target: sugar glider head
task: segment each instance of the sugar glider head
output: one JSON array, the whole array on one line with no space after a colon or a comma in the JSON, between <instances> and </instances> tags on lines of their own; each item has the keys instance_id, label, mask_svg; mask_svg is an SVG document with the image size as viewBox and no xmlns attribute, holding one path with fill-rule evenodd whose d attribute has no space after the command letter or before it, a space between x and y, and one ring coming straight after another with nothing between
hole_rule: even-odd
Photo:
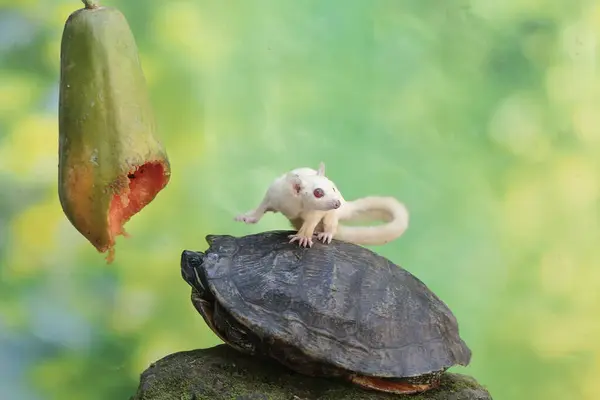
<instances>
[{"instance_id":1,"label":"sugar glider head","mask_svg":"<svg viewBox=\"0 0 600 400\"><path fill-rule=\"evenodd\" d=\"M292 190L295 195L300 197L305 209L310 209L322 211L327 211L339 208L343 204L343 199L335 184L325 176L325 164L321 162L318 170L315 175L297 174L291 173L288 177Z\"/></svg>"}]
</instances>

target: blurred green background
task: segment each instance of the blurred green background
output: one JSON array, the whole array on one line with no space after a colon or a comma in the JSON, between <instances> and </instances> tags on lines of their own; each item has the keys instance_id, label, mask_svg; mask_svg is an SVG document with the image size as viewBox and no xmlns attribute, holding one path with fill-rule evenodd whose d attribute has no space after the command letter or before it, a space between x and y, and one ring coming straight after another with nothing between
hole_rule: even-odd
<instances>
[{"instance_id":1,"label":"blurred green background","mask_svg":"<svg viewBox=\"0 0 600 400\"><path fill-rule=\"evenodd\" d=\"M255 227L233 222L233 216L256 206L271 179L289 169L326 162L327 172L348 199L369 195L394 195L406 204L412 216L408 232L396 242L373 248L416 274L452 308L460 323L461 333L474 352L471 366L454 370L472 375L489 388L495 399L600 399L600 213L600 78L599 73L600 2L581 0L337 0L277 0L103 1L125 13L137 40L161 135L172 162L172 181L145 210L125 225L131 238L119 238L112 266L65 220L57 196L57 110L60 40L66 17L82 5L76 0L0 0L0 398L10 400L49 399L125 399L136 391L139 375L151 362L170 353L219 343L190 304L188 285L180 278L179 257L182 249L204 250L206 233L242 234L289 227L281 215L268 215Z\"/></svg>"}]
</instances>

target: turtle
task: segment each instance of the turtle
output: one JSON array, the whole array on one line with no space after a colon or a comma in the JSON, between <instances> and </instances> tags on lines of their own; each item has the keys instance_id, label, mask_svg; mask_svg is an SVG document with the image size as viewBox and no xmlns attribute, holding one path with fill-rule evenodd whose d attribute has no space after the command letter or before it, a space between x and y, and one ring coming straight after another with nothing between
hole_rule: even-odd
<instances>
[{"instance_id":1,"label":"turtle","mask_svg":"<svg viewBox=\"0 0 600 400\"><path fill-rule=\"evenodd\" d=\"M448 307L421 280L388 259L365 247L338 240L326 244L319 242L308 248L296 246L289 242L290 231L277 230L241 236L209 234L205 238L209 246L206 251L183 250L180 263L182 277L191 287L191 302L213 332L225 343L243 353L275 360L289 369L305 375L347 380L365 389L401 394L424 392L439 386L442 374L453 365L469 365L472 352L459 335L458 322Z\"/></svg>"}]
</instances>

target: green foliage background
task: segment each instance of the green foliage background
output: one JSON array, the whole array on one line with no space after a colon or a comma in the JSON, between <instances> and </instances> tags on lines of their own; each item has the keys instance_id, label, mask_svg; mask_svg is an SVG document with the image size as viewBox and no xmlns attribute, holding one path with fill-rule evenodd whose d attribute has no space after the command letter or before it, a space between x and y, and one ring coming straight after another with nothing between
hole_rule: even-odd
<instances>
[{"instance_id":1,"label":"green foliage background","mask_svg":"<svg viewBox=\"0 0 600 400\"><path fill-rule=\"evenodd\" d=\"M455 370L471 374L490 389L495 399L600 399L600 319L599 183L600 179L600 81L599 77L600 3L586 0L275 0L103 1L125 13L137 39L160 131L172 163L172 181L150 206L126 225L131 238L118 240L115 264L109 265L64 218L57 197L57 107L60 40L65 19L81 4L76 0L0 0L0 385L3 399L125 399L135 391L139 375L149 363L170 353L219 343L189 303L189 289L180 276L178 261L181 249L204 249L206 233L243 234L288 226L281 215L269 215L255 227L233 222L233 215L256 206L270 180L286 170L326 162L329 174L348 199L371 194L394 195L406 204L411 214L411 227L399 241L375 248L422 279L455 311L463 336L474 352L471 366Z\"/></svg>"}]
</instances>

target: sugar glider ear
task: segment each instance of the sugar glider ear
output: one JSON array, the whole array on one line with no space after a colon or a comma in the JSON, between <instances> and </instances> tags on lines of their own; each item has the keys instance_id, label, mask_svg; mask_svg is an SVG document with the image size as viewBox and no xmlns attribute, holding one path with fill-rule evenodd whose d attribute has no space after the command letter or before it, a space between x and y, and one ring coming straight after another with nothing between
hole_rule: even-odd
<instances>
[{"instance_id":1,"label":"sugar glider ear","mask_svg":"<svg viewBox=\"0 0 600 400\"><path fill-rule=\"evenodd\" d=\"M303 183L302 180L299 175L291 173L289 173L287 177L287 181L288 181L291 187L294 194L299 195L303 187Z\"/></svg>"},{"instance_id":2,"label":"sugar glider ear","mask_svg":"<svg viewBox=\"0 0 600 400\"><path fill-rule=\"evenodd\" d=\"M320 162L319 167L317 173L317 175L321 176L325 176L325 166L324 162Z\"/></svg>"}]
</instances>

